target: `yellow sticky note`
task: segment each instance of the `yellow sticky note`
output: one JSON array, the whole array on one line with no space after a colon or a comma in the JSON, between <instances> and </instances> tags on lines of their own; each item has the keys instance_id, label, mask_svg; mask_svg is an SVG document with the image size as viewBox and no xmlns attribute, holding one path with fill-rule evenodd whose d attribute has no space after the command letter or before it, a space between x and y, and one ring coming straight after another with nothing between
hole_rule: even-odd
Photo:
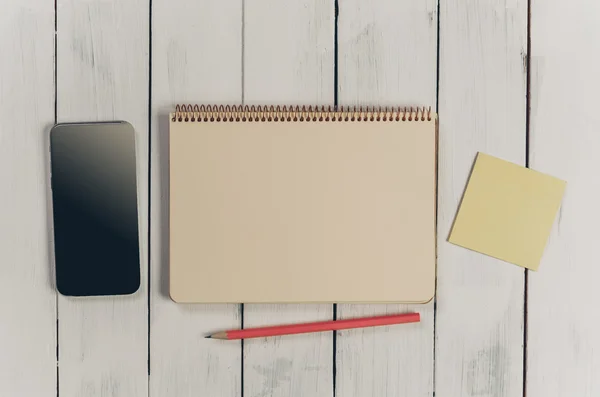
<instances>
[{"instance_id":1,"label":"yellow sticky note","mask_svg":"<svg viewBox=\"0 0 600 397\"><path fill-rule=\"evenodd\" d=\"M451 243L533 270L537 270L567 183L556 178L479 152L449 239Z\"/></svg>"}]
</instances>

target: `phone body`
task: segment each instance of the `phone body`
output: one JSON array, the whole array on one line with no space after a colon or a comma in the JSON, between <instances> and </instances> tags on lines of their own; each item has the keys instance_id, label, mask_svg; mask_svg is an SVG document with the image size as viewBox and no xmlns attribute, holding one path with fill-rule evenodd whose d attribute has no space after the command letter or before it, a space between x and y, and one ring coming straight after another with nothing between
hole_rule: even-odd
<instances>
[{"instance_id":1,"label":"phone body","mask_svg":"<svg viewBox=\"0 0 600 397\"><path fill-rule=\"evenodd\" d=\"M135 134L133 127L128 122L117 121L111 122L56 124L50 132L50 152L55 264L57 289L62 295L73 296L125 295L135 293L140 287L140 253L138 219Z\"/></svg>"}]
</instances>

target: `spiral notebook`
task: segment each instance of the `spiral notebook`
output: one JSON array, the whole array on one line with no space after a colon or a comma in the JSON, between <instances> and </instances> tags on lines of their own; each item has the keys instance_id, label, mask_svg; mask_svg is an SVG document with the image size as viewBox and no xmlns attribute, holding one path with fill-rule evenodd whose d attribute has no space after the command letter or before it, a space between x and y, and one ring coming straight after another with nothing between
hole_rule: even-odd
<instances>
[{"instance_id":1,"label":"spiral notebook","mask_svg":"<svg viewBox=\"0 0 600 397\"><path fill-rule=\"evenodd\" d=\"M227 303L256 302L381 302L424 303L432 298L435 291L437 115L423 108L365 109L336 109L324 107L180 106L170 116L170 295L177 302Z\"/></svg>"}]
</instances>

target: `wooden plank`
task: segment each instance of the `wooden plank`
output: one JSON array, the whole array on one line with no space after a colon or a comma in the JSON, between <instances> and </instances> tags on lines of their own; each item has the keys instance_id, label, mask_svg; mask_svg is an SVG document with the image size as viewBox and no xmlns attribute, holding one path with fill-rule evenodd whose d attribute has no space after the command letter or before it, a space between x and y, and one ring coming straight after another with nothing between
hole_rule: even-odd
<instances>
[{"instance_id":1,"label":"wooden plank","mask_svg":"<svg viewBox=\"0 0 600 397\"><path fill-rule=\"evenodd\" d=\"M334 88L334 5L331 0L281 2L276 0L246 0L244 10L244 98L246 104L294 104L318 105L333 104ZM244 396L333 396L333 338L331 333L316 334L244 341ZM268 305L246 304L244 308L244 327L333 319L332 304L291 305Z\"/></svg>"},{"instance_id":2,"label":"wooden plank","mask_svg":"<svg viewBox=\"0 0 600 397\"><path fill-rule=\"evenodd\" d=\"M436 321L435 392L441 396L501 396L514 397L522 395L524 273L523 269L450 244L447 239L477 151L481 151L520 164L525 163L526 137L526 84L527 0L488 0L473 2L451 0L440 2L440 46L439 107L440 119L438 205L438 287Z\"/></svg>"},{"instance_id":3,"label":"wooden plank","mask_svg":"<svg viewBox=\"0 0 600 397\"><path fill-rule=\"evenodd\" d=\"M340 3L339 16L338 47L339 101L341 105L414 105L435 107L436 95L437 5L435 0L405 0L392 2L381 0L348 0ZM433 334L434 306L432 302L424 305L338 305L338 317L342 318L412 311L421 312L422 322L417 325L387 327L339 332L337 339L337 364L336 395L345 397L352 396L431 396L433 391Z\"/></svg>"},{"instance_id":4,"label":"wooden plank","mask_svg":"<svg viewBox=\"0 0 600 397\"><path fill-rule=\"evenodd\" d=\"M0 396L29 396L56 397L56 297L53 266L49 176L48 133L54 121L54 80L53 71L54 9L52 0L29 0L4 4L0 13L0 122L0 177L3 192L0 197L0 353Z\"/></svg>"},{"instance_id":5,"label":"wooden plank","mask_svg":"<svg viewBox=\"0 0 600 397\"><path fill-rule=\"evenodd\" d=\"M575 396L582 397L598 396L600 392L600 379L597 375L600 370L600 318L596 299L599 270L596 249L600 236L597 221L600 217L600 187L598 180L600 137L598 133L597 89L600 85L600 56L598 50L600 39L600 27L597 22L600 6L597 2L581 0L570 2L568 6L556 0L533 0L531 6L530 123L530 168L556 176L567 181L567 189L538 273L529 271L528 284L527 397Z\"/></svg>"},{"instance_id":6,"label":"wooden plank","mask_svg":"<svg viewBox=\"0 0 600 397\"><path fill-rule=\"evenodd\" d=\"M70 298L60 296L58 303L59 325L59 392L61 397L80 396L147 396L147 361L148 309L147 305L148 213L148 77L149 14L148 1L134 0L115 3L98 0L82 1L74 0L58 0L57 5L57 112L58 122L119 119L129 121L136 129L136 143L138 182L138 200L141 246L141 288L135 295L122 297Z\"/></svg>"},{"instance_id":7,"label":"wooden plank","mask_svg":"<svg viewBox=\"0 0 600 397\"><path fill-rule=\"evenodd\" d=\"M152 5L152 112L151 261L150 394L154 396L239 396L241 392L241 343L204 339L204 336L215 331L240 327L239 305L191 305L177 304L170 300L168 286L169 245L168 230L168 114L179 103L214 103L219 104L240 103L242 95L242 0L208 0L200 2L192 0L153 0Z\"/></svg>"}]
</instances>

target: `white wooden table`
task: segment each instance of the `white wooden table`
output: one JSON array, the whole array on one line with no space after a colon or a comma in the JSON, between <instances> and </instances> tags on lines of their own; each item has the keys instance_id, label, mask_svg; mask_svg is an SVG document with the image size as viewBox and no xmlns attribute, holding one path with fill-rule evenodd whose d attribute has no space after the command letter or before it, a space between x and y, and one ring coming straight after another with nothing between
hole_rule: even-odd
<instances>
[{"instance_id":1,"label":"white wooden table","mask_svg":"<svg viewBox=\"0 0 600 397\"><path fill-rule=\"evenodd\" d=\"M218 0L56 0L3 0L0 11L0 397L130 397L223 396L232 397L311 396L343 397L418 396L536 397L600 395L600 312L597 301L600 200L600 121L597 94L600 83L600 2L594 0L454 0L352 0ZM176 103L424 105L436 108L440 115L437 296L434 302L422 306L382 305L177 305L168 298L167 125L165 116ZM137 130L143 259L141 291L131 297L72 299L57 295L54 286L48 168L48 130L55 121L128 119ZM450 245L446 239L476 152L483 151L568 180L567 191L539 272L535 273ZM254 325L336 318L413 310L423 314L420 325L348 331L240 342L221 342L202 338L210 331Z\"/></svg>"}]
</instances>

